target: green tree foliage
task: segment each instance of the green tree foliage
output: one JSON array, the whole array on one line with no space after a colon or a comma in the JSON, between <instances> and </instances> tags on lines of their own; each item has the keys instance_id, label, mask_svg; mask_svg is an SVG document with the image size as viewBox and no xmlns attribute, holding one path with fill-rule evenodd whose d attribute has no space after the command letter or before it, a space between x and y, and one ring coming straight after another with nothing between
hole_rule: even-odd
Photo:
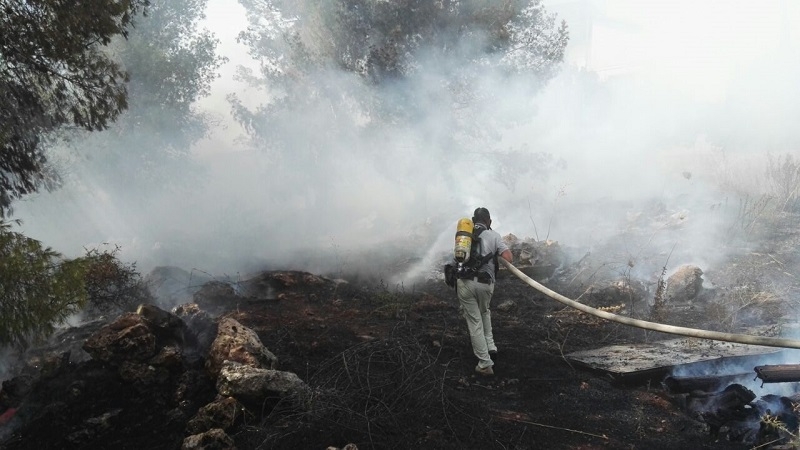
<instances>
[{"instance_id":1,"label":"green tree foliage","mask_svg":"<svg viewBox=\"0 0 800 450\"><path fill-rule=\"evenodd\" d=\"M226 59L216 54L217 40L210 31L198 28L208 0L171 0L150 4L146 17L139 20L125 39L115 39L110 46L113 57L126 71L129 77L128 90L128 108L107 131L74 138L70 144L75 151L86 158L79 167L78 176L90 177L106 191L122 193L151 188L161 189L178 178L173 175L179 170L184 174L190 162L188 157L191 146L206 135L213 117L196 109L195 102L209 94L212 81L216 78L219 67Z\"/></svg>"},{"instance_id":2,"label":"green tree foliage","mask_svg":"<svg viewBox=\"0 0 800 450\"><path fill-rule=\"evenodd\" d=\"M43 247L40 242L13 231L8 223L0 222L0 345L20 345L37 338L45 336L72 314L78 312L87 302L84 276L86 267L84 260L64 260L60 254L47 247Z\"/></svg>"},{"instance_id":3,"label":"green tree foliage","mask_svg":"<svg viewBox=\"0 0 800 450\"><path fill-rule=\"evenodd\" d=\"M562 60L568 39L567 24L555 25L555 17L547 13L539 0L410 0L398 1L356 0L298 1L240 0L248 12L250 27L240 36L261 63L263 79L245 71L244 76L252 82L268 84L276 99L271 107L250 111L237 102L239 116L244 125L257 130L259 116L305 99L309 101L330 94L333 86L341 86L340 80L332 80L327 86L318 79L310 86L310 77L317 70L334 68L357 75L370 83L378 85L401 81L434 66L439 70L445 65L451 90L463 89L462 82L469 82L470 70L476 66L494 64L507 73L525 72L543 82L551 77ZM393 97L380 106L409 105ZM359 104L374 115L376 105Z\"/></svg>"},{"instance_id":4,"label":"green tree foliage","mask_svg":"<svg viewBox=\"0 0 800 450\"><path fill-rule=\"evenodd\" d=\"M479 60L488 55L500 56L510 70L527 70L544 75L551 75L554 64L562 60L568 37L565 23L555 28L555 18L544 10L540 0L452 0L430 1L421 0L387 1L368 0L288 1L240 0L249 12L251 26L241 37L251 48L253 55L270 63L265 69L266 74L285 73L291 64L292 71L302 71L321 65L330 65L367 77L376 83L418 71L425 62L420 56L425 55L428 64L441 62L437 57L456 54L460 59ZM465 40L481 43L465 48L460 44Z\"/></svg>"},{"instance_id":5,"label":"green tree foliage","mask_svg":"<svg viewBox=\"0 0 800 450\"><path fill-rule=\"evenodd\" d=\"M116 37L124 37L133 18L147 8L148 0L89 0L78 2L68 2L57 0L0 0L0 119L0 213L6 214L13 199L38 190L52 180L52 172L48 171L43 142L50 132L65 126L73 126L88 130L104 130L127 107L126 74L122 66L103 50Z\"/></svg>"},{"instance_id":6,"label":"green tree foliage","mask_svg":"<svg viewBox=\"0 0 800 450\"><path fill-rule=\"evenodd\" d=\"M23 345L47 336L70 316L79 313L84 313L90 317L134 309L137 305L154 301L134 264L121 262L117 256L119 249L107 250L89 249L83 257L65 260L62 255L48 247L44 247L40 241L29 238L20 233L12 231L10 223L0 222L0 345Z\"/></svg>"},{"instance_id":7,"label":"green tree foliage","mask_svg":"<svg viewBox=\"0 0 800 450\"><path fill-rule=\"evenodd\" d=\"M536 91L556 74L568 41L568 28L544 9L541 0L298 0L240 0L248 14L249 28L239 36L259 63L259 71L242 67L240 77L265 91L264 102L254 106L254 99L231 96L235 116L250 135L254 147L268 152L273 168L269 177L282 177L281 186L327 186L309 194L315 210L324 213L328 205L335 204L336 190L330 188L348 176L341 162L350 152L392 181L401 184L422 178L451 185L458 172L473 173L469 167L452 169L455 148L473 162L478 158L489 166L497 163L488 153L497 151L498 135L518 118L498 107L508 86L525 87L515 90L520 102L533 97ZM426 151L413 165L395 164L409 153L403 147Z\"/></svg>"}]
</instances>

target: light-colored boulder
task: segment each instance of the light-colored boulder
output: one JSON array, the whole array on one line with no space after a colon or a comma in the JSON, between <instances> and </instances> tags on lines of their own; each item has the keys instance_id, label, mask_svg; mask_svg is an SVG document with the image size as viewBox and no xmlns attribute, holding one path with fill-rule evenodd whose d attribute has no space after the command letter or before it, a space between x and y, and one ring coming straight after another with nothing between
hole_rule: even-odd
<instances>
[{"instance_id":1,"label":"light-colored boulder","mask_svg":"<svg viewBox=\"0 0 800 450\"><path fill-rule=\"evenodd\" d=\"M225 361L232 361L255 368L276 369L278 364L278 358L264 346L255 332L232 318L222 318L218 324L217 335L211 346L205 366L212 378L216 378Z\"/></svg>"},{"instance_id":2,"label":"light-colored boulder","mask_svg":"<svg viewBox=\"0 0 800 450\"><path fill-rule=\"evenodd\" d=\"M699 267L692 265L682 265L667 280L666 299L668 303L682 303L694 301L702 291L703 277L702 279L703 272Z\"/></svg>"},{"instance_id":3,"label":"light-colored boulder","mask_svg":"<svg viewBox=\"0 0 800 450\"><path fill-rule=\"evenodd\" d=\"M188 331L186 344L189 349L193 350L202 355L207 354L218 332L218 325L216 320L207 312L203 310L195 303L188 303L174 307L171 312L185 322Z\"/></svg>"},{"instance_id":4,"label":"light-colored boulder","mask_svg":"<svg viewBox=\"0 0 800 450\"><path fill-rule=\"evenodd\" d=\"M217 390L220 395L233 397L241 401L250 403L255 402L259 403L268 398L283 398L293 395L301 397L311 390L295 373L260 368L244 365L231 361L225 361L221 369L217 382Z\"/></svg>"},{"instance_id":5,"label":"light-colored boulder","mask_svg":"<svg viewBox=\"0 0 800 450\"><path fill-rule=\"evenodd\" d=\"M156 343L156 337L142 315L134 313L125 313L109 324L91 335L83 345L83 349L94 359L113 364L118 365L123 361L132 361L143 362L154 356L157 352Z\"/></svg>"}]
</instances>

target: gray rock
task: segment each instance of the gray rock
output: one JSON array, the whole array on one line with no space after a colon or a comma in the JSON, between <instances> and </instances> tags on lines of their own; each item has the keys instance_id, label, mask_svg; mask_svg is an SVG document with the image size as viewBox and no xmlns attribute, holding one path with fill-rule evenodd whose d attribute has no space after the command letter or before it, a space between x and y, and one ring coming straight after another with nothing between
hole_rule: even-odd
<instances>
[{"instance_id":1,"label":"gray rock","mask_svg":"<svg viewBox=\"0 0 800 450\"><path fill-rule=\"evenodd\" d=\"M310 388L295 373L260 368L244 365L231 361L225 361L221 369L217 383L217 391L221 395L234 397L244 402L261 402L268 398L285 398L293 395L301 398L310 392Z\"/></svg>"},{"instance_id":2,"label":"gray rock","mask_svg":"<svg viewBox=\"0 0 800 450\"><path fill-rule=\"evenodd\" d=\"M226 434L224 430L218 428L202 433L193 435L185 438L182 443L181 450L236 450L235 444L232 438Z\"/></svg>"},{"instance_id":3,"label":"gray rock","mask_svg":"<svg viewBox=\"0 0 800 450\"><path fill-rule=\"evenodd\" d=\"M244 413L244 407L234 397L220 397L202 407L198 411L187 423L187 432L193 434L197 434L205 432L215 428L226 430L230 429Z\"/></svg>"},{"instance_id":4,"label":"gray rock","mask_svg":"<svg viewBox=\"0 0 800 450\"><path fill-rule=\"evenodd\" d=\"M512 310L516 308L516 304L514 301L510 300L506 300L494 308L500 311L507 312Z\"/></svg>"},{"instance_id":5,"label":"gray rock","mask_svg":"<svg viewBox=\"0 0 800 450\"><path fill-rule=\"evenodd\" d=\"M667 280L666 299L668 303L683 303L690 302L696 299L702 291L703 277L702 279L703 272L699 267L691 265L683 265L676 270Z\"/></svg>"},{"instance_id":6,"label":"gray rock","mask_svg":"<svg viewBox=\"0 0 800 450\"><path fill-rule=\"evenodd\" d=\"M278 364L278 358L264 346L254 331L231 318L224 318L219 321L217 335L209 351L206 367L210 376L216 379L225 361L232 361L256 368L276 369Z\"/></svg>"},{"instance_id":7,"label":"gray rock","mask_svg":"<svg viewBox=\"0 0 800 450\"><path fill-rule=\"evenodd\" d=\"M156 337L142 315L134 313L125 313L90 336L83 345L83 349L94 359L118 366L124 361L144 362L156 354Z\"/></svg>"}]
</instances>

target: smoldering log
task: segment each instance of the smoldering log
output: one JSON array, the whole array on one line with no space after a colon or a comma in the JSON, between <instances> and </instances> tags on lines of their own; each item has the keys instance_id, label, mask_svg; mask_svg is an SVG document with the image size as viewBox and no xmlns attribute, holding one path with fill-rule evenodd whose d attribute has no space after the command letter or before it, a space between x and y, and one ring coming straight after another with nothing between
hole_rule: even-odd
<instances>
[{"instance_id":1,"label":"smoldering log","mask_svg":"<svg viewBox=\"0 0 800 450\"><path fill-rule=\"evenodd\" d=\"M800 364L786 364L782 365L769 365L757 366L754 368L757 378L761 379L763 383L797 382L800 381Z\"/></svg>"},{"instance_id":2,"label":"smoldering log","mask_svg":"<svg viewBox=\"0 0 800 450\"><path fill-rule=\"evenodd\" d=\"M664 386L670 394L676 394L689 393L699 391L707 393L715 393L723 390L723 387L740 381L744 378L750 377L745 373L742 374L715 376L680 377L674 376L667 376L662 382Z\"/></svg>"},{"instance_id":3,"label":"smoldering log","mask_svg":"<svg viewBox=\"0 0 800 450\"><path fill-rule=\"evenodd\" d=\"M725 388L722 392L710 394L706 396L697 396L703 398L706 403L713 404L716 409L721 410L738 410L749 404L756 398L756 395L750 390L739 384L732 384Z\"/></svg>"},{"instance_id":4,"label":"smoldering log","mask_svg":"<svg viewBox=\"0 0 800 450\"><path fill-rule=\"evenodd\" d=\"M726 387L723 391L715 393L709 393L698 391L686 395L684 400L686 410L707 424L711 435L717 436L722 426L733 423L757 420L757 416L753 416L755 410L749 406L756 397L754 393L740 384L733 384Z\"/></svg>"},{"instance_id":5,"label":"smoldering log","mask_svg":"<svg viewBox=\"0 0 800 450\"><path fill-rule=\"evenodd\" d=\"M674 398L683 409L695 413L714 413L735 411L740 410L754 400L756 396L752 391L739 384L733 384L728 386L723 390L719 392L704 392L699 390L695 390L690 393L675 395Z\"/></svg>"}]
</instances>

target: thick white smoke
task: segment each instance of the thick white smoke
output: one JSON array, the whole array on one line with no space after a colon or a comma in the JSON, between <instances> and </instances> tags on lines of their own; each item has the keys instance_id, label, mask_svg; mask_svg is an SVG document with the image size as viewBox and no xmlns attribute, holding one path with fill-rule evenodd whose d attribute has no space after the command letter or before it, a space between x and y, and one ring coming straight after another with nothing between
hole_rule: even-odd
<instances>
[{"instance_id":1,"label":"thick white smoke","mask_svg":"<svg viewBox=\"0 0 800 450\"><path fill-rule=\"evenodd\" d=\"M421 119L412 126L384 126L363 133L364 116L341 117L331 105L317 104L293 115L278 137L294 148L318 148L320 163L248 144L243 130L232 121L225 97L235 92L248 105L263 104L272 93L247 87L231 78L237 66L255 66L233 36L245 27L242 13L227 2L211 1L208 25L224 42L220 48L230 59L210 98L197 104L219 118L219 127L193 150L193 158L204 170L190 189L165 188L159 196L110 198L76 160L69 166L79 181L53 194L37 195L15 206L26 233L71 256L103 242L121 245L123 258L138 261L141 271L166 264L227 274L267 267L294 268L333 273L366 267L391 273L391 252L405 252L427 260L448 249L456 221L481 205L491 210L499 233L561 241L563 245L595 248L613 241L620 260L635 259L644 277L659 269L673 250L670 262L713 265L730 245L729 228L738 208L731 184L758 190L766 153L794 152L799 135L793 123L800 95L792 84L798 65L785 63L788 49L797 49L797 40L780 33L787 13L799 12L780 0L760 2L654 2L661 6L646 12L637 1L546 2L572 24L571 53L559 76L537 92L530 79L501 77L490 67L476 73L465 92L455 93L441 88L452 60L400 86L387 86L379 95L416 100ZM328 71L315 75L342 92L341 100L374 93L353 75ZM454 136L453 120L476 120L470 134ZM471 102L463 116L451 113L466 94ZM633 227L638 232L618 238Z\"/></svg>"}]
</instances>

